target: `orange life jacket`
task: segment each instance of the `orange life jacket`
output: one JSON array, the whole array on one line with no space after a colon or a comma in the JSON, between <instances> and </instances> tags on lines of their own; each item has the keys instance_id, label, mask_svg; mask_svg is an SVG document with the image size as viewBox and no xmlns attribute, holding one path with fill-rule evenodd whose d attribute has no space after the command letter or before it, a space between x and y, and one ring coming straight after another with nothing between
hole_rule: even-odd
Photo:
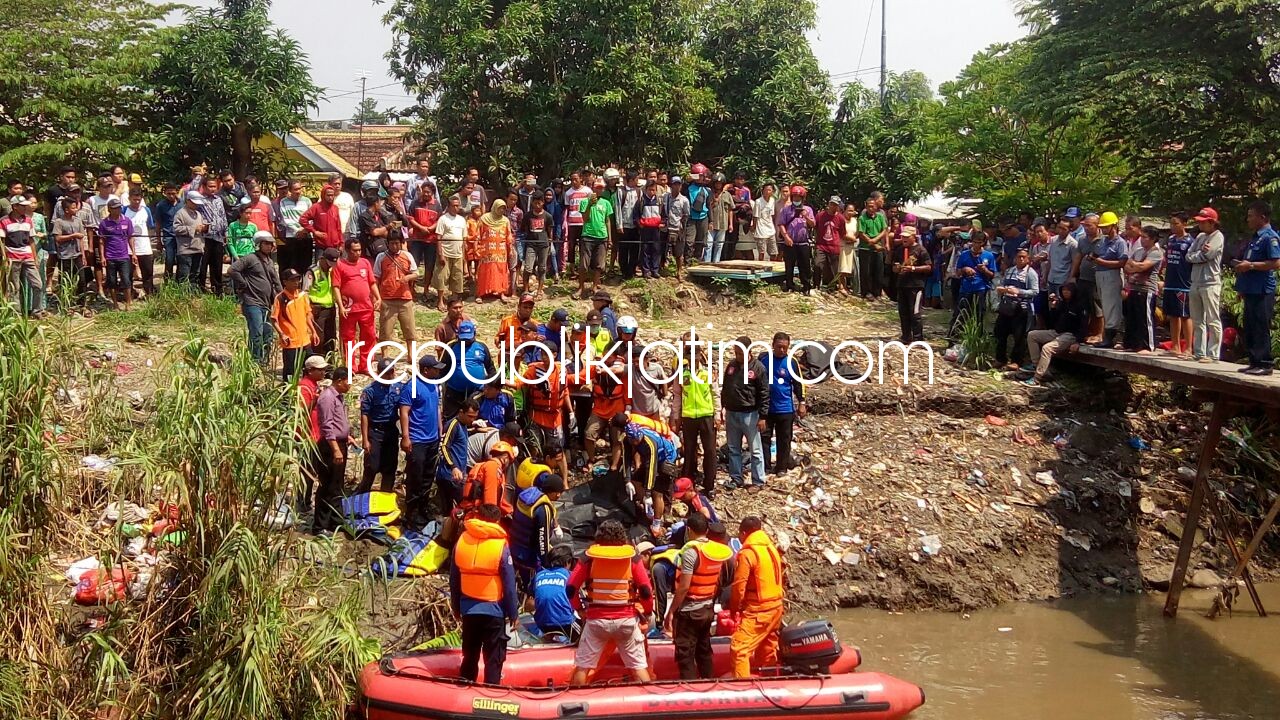
<instances>
[{"instance_id":1,"label":"orange life jacket","mask_svg":"<svg viewBox=\"0 0 1280 720\"><path fill-rule=\"evenodd\" d=\"M649 429L669 439L673 439L674 436L669 425L661 420L649 418L643 415L636 413L628 413L628 421L636 424L643 428Z\"/></svg>"},{"instance_id":2,"label":"orange life jacket","mask_svg":"<svg viewBox=\"0 0 1280 720\"><path fill-rule=\"evenodd\" d=\"M626 606L633 602L635 593L632 572L632 563L635 553L634 547L630 545L611 546L601 545L592 545L586 550L586 555L590 560L589 579L586 585L587 601L590 605L603 606Z\"/></svg>"},{"instance_id":3,"label":"orange life jacket","mask_svg":"<svg viewBox=\"0 0 1280 720\"><path fill-rule=\"evenodd\" d=\"M743 603L757 609L768 609L782 601L784 590L782 560L779 552L763 530L757 530L749 535L744 542L740 554L751 558L754 571L745 589Z\"/></svg>"},{"instance_id":4,"label":"orange life jacket","mask_svg":"<svg viewBox=\"0 0 1280 720\"><path fill-rule=\"evenodd\" d=\"M731 548L721 543L708 540L688 542L682 552L691 547L695 549L699 556L697 565L691 579L691 583L686 598L695 601L710 599L716 595L720 584L720 574L723 564L734 555Z\"/></svg>"},{"instance_id":5,"label":"orange life jacket","mask_svg":"<svg viewBox=\"0 0 1280 720\"><path fill-rule=\"evenodd\" d=\"M454 547L453 558L461 577L461 591L466 597L480 601L496 602L502 598L503 592L500 574L503 551L507 548L506 532L497 524L473 518L464 521L464 531Z\"/></svg>"}]
</instances>

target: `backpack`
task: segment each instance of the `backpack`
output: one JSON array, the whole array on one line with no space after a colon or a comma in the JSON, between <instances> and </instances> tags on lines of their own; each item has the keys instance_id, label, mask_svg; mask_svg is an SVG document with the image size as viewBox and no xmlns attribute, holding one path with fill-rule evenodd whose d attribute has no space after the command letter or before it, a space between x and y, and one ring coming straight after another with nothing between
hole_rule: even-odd
<instances>
[{"instance_id":1,"label":"backpack","mask_svg":"<svg viewBox=\"0 0 1280 720\"><path fill-rule=\"evenodd\" d=\"M702 213L706 208L709 191L705 188L701 188L701 192L694 193L691 191L691 212L696 213ZM697 195L696 199L692 197L695 193Z\"/></svg>"}]
</instances>

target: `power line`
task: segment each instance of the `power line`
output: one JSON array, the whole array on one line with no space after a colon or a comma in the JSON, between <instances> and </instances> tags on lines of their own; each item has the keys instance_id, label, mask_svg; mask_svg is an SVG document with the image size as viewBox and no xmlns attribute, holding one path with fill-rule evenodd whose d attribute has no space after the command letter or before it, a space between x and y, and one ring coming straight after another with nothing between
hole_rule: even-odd
<instances>
[{"instance_id":1,"label":"power line","mask_svg":"<svg viewBox=\"0 0 1280 720\"><path fill-rule=\"evenodd\" d=\"M869 34L869 30L875 7L875 0L871 0L869 8L868 17L864 27L864 34L856 66L861 67Z\"/></svg>"}]
</instances>

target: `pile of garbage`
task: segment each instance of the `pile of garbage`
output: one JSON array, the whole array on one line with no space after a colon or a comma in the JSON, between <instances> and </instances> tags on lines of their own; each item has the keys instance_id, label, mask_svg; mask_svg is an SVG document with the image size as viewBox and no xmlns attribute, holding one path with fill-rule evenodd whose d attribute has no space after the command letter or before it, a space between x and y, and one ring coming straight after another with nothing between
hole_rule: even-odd
<instances>
[{"instance_id":1,"label":"pile of garbage","mask_svg":"<svg viewBox=\"0 0 1280 720\"><path fill-rule=\"evenodd\" d=\"M110 553L82 558L71 563L65 572L66 579L72 586L71 595L74 602L81 605L103 605L142 597L148 592L156 570L164 564L166 553L187 542L188 532L182 527L180 510L174 503L160 502L154 507L144 507L129 501L120 500L110 504L103 510L94 526L96 531L116 541L116 548ZM110 465L110 461L95 458L92 465L86 457L86 467L93 469L110 469L94 465Z\"/></svg>"}]
</instances>

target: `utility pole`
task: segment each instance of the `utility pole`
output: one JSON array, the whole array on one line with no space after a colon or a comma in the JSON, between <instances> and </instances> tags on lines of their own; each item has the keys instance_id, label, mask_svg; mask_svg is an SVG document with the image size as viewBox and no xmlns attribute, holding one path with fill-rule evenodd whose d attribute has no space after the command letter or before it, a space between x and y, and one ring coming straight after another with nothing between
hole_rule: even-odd
<instances>
[{"instance_id":1,"label":"utility pole","mask_svg":"<svg viewBox=\"0 0 1280 720\"><path fill-rule=\"evenodd\" d=\"M363 157L363 143L364 125L366 124L367 118L362 115L360 118L358 140L357 161L356 165L357 171L362 173L361 169ZM368 73L363 70L358 70L358 77L361 83L361 94L360 109L363 113L366 97L366 89Z\"/></svg>"},{"instance_id":2,"label":"utility pole","mask_svg":"<svg viewBox=\"0 0 1280 720\"><path fill-rule=\"evenodd\" d=\"M881 0L882 10L881 55L880 90L880 97L882 109L887 107L887 0Z\"/></svg>"}]
</instances>

